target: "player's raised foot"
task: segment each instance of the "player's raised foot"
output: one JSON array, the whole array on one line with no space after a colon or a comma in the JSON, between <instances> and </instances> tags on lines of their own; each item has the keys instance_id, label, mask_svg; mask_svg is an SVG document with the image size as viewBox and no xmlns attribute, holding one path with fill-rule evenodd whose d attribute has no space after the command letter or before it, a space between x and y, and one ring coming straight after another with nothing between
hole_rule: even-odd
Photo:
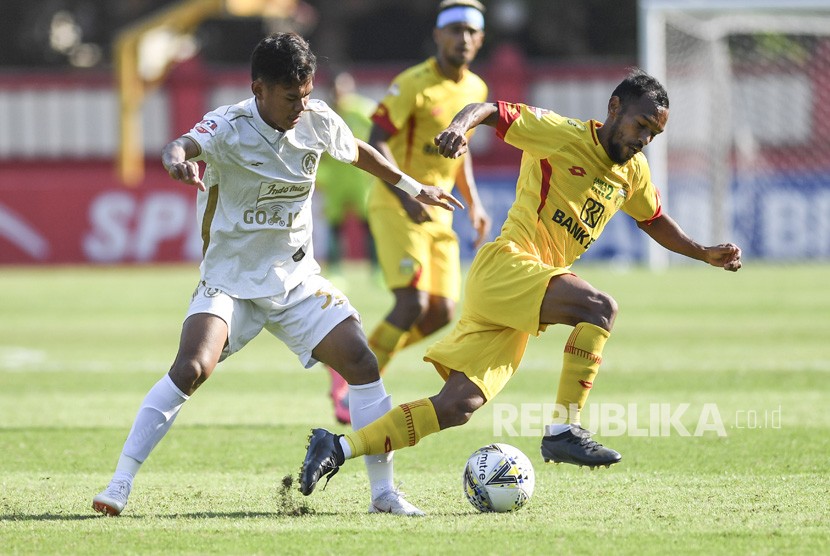
<instances>
[{"instance_id":1,"label":"player's raised foot","mask_svg":"<svg viewBox=\"0 0 830 556\"><path fill-rule=\"evenodd\" d=\"M300 471L300 485L299 489L302 494L307 496L311 494L319 481L324 475L327 479L326 484L330 478L338 472L345 459L339 439L342 435L336 435L324 429L312 429L306 455Z\"/></svg>"},{"instance_id":2,"label":"player's raised foot","mask_svg":"<svg viewBox=\"0 0 830 556\"><path fill-rule=\"evenodd\" d=\"M105 490L100 493L93 498L92 507L94 510L108 516L118 516L123 510L127 503L131 488L131 484L128 480L120 479L111 481Z\"/></svg>"},{"instance_id":3,"label":"player's raised foot","mask_svg":"<svg viewBox=\"0 0 830 556\"><path fill-rule=\"evenodd\" d=\"M559 434L543 437L541 445L541 454L545 462L567 463L594 468L598 466L604 466L609 467L621 460L621 455L614 450L606 447L593 440L589 431L576 424L571 424L568 430Z\"/></svg>"},{"instance_id":4,"label":"player's raised foot","mask_svg":"<svg viewBox=\"0 0 830 556\"><path fill-rule=\"evenodd\" d=\"M331 379L331 387L330 394L334 407L334 412L335 418L340 424L349 425L351 422L348 400L348 384L337 371L327 366Z\"/></svg>"},{"instance_id":5,"label":"player's raised foot","mask_svg":"<svg viewBox=\"0 0 830 556\"><path fill-rule=\"evenodd\" d=\"M390 513L395 515L414 516L425 516L424 512L419 509L406 500L404 494L396 489L392 489L385 492L373 500L369 508L369 513Z\"/></svg>"}]
</instances>

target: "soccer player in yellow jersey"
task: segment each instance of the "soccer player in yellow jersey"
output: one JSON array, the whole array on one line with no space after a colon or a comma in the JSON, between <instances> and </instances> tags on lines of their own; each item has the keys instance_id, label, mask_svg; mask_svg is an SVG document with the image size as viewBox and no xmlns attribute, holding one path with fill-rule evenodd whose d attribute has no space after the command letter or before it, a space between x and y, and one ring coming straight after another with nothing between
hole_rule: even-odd
<instances>
[{"instance_id":1,"label":"soccer player in yellow jersey","mask_svg":"<svg viewBox=\"0 0 830 556\"><path fill-rule=\"evenodd\" d=\"M579 423L579 414L594 382L618 309L614 299L571 272L570 266L596 240L611 217L621 210L636 220L641 229L666 249L732 272L741 268L741 249L731 243L705 247L690 239L665 212L642 149L666 128L669 112L668 96L660 82L636 68L613 90L604 124L593 120L585 122L517 103L472 104L464 108L435 140L441 154L453 158L467 150L467 132L480 123L495 127L500 138L523 151L515 201L498 238L480 249L469 271L462 314L454 331L427 351L425 359L433 363L446 382L437 395L399 406L366 427L346 436L336 436L323 429L313 429L301 476L301 490L308 495L322 475L336 471L348 457L411 446L430 433L467 423L472 413L500 392L519 366L530 334L537 335L552 323L574 327L564 349L564 358L556 400L560 415L547 425L540 449L544 460L596 467L620 462L620 454L596 442Z\"/></svg>"},{"instance_id":2,"label":"soccer player in yellow jersey","mask_svg":"<svg viewBox=\"0 0 830 556\"><path fill-rule=\"evenodd\" d=\"M455 158L441 157L433 138L449 124L453 116L467 104L486 101L488 92L484 81L468 69L482 45L484 34L484 8L477 0L446 0L440 4L433 36L437 46L437 55L406 70L396 77L374 113L369 142L391 161L419 181L450 191L456 186L467 203L469 217L477 234L476 247L486 240L491 221L479 201L469 155ZM405 195L377 180L370 192L368 218L386 285L394 295L394 307L369 336L369 345L377 357L381 373L395 353L442 328L452 320L460 289L461 276L458 239L452 228L452 215L447 211L436 210Z\"/></svg>"}]
</instances>

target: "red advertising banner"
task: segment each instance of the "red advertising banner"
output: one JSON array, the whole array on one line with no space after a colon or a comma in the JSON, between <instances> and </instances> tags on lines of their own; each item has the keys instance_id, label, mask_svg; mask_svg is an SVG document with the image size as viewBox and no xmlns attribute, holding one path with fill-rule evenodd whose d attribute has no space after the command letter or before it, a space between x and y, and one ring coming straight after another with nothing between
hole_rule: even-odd
<instances>
[{"instance_id":1,"label":"red advertising banner","mask_svg":"<svg viewBox=\"0 0 830 556\"><path fill-rule=\"evenodd\" d=\"M0 173L0 264L111 263L176 262L186 260L198 261L201 257L201 243L196 224L195 189L169 178L161 166L148 163L145 181L136 188L123 187L117 180L112 162L38 162L3 164Z\"/></svg>"}]
</instances>

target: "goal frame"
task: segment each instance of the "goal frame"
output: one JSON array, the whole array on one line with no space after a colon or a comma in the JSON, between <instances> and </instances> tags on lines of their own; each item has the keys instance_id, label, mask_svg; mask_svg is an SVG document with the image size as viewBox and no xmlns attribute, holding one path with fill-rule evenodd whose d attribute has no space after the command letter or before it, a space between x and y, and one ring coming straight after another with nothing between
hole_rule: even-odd
<instances>
[{"instance_id":1,"label":"goal frame","mask_svg":"<svg viewBox=\"0 0 830 556\"><path fill-rule=\"evenodd\" d=\"M638 51L639 63L642 68L662 82L666 81L667 74L666 35L667 14L671 12L682 12L692 14L699 14L704 12L741 15L754 11L790 13L811 10L827 10L830 14L830 5L827 0L638 0ZM653 181L660 187L664 203L667 203L671 192L671 186L668 180L668 141L656 141L646 148ZM647 265L654 270L665 269L669 264L670 253L653 242L648 242L647 252Z\"/></svg>"}]
</instances>

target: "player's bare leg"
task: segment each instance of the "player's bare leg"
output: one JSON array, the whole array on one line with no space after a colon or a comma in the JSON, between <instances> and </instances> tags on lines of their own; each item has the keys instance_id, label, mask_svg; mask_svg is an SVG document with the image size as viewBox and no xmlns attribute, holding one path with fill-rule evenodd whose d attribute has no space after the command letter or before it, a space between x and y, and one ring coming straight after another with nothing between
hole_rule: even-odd
<instances>
[{"instance_id":1,"label":"player's bare leg","mask_svg":"<svg viewBox=\"0 0 830 556\"><path fill-rule=\"evenodd\" d=\"M454 316L455 302L447 298L430 294L412 287L394 289L395 303L392 309L370 334L369 345L376 356L381 375L391 360L399 351L420 341L448 324Z\"/></svg>"}]
</instances>

